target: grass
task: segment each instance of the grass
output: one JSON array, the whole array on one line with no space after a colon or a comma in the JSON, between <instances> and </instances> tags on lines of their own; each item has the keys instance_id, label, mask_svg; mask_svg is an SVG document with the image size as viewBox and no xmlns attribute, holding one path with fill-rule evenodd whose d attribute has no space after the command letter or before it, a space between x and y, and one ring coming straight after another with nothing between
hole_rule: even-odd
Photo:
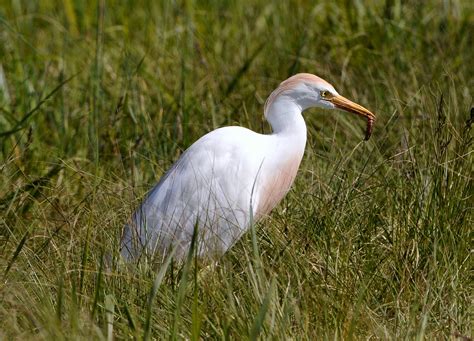
<instances>
[{"instance_id":1,"label":"grass","mask_svg":"<svg viewBox=\"0 0 474 341\"><path fill-rule=\"evenodd\" d=\"M294 339L459 339L473 336L472 225L473 167L472 150L474 43L474 7L471 1L333 1L329 2L207 1L17 1L0 0L0 321L0 339ZM174 263L123 265L117 251L122 226L143 196L186 147L206 132L223 125L242 125L261 132L270 131L262 116L263 101L278 83L293 73L313 72L333 83L339 92L374 111L378 118L371 141L363 143L363 120L340 113L311 110L305 114L308 127L308 147L295 184L283 202L256 229L256 244L250 232L212 268L203 268L191 259L183 268Z\"/></svg>"}]
</instances>

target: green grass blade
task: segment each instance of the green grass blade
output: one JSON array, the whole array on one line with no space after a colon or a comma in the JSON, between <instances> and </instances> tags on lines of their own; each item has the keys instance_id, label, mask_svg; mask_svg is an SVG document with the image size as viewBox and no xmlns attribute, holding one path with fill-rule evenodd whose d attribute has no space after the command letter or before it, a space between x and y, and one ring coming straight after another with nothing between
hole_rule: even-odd
<instances>
[{"instance_id":1,"label":"green grass blade","mask_svg":"<svg viewBox=\"0 0 474 341\"><path fill-rule=\"evenodd\" d=\"M257 340L263 329L265 318L271 303L272 297L275 289L276 281L274 277L271 282L268 290L261 305L250 332L250 340Z\"/></svg>"},{"instance_id":2,"label":"green grass blade","mask_svg":"<svg viewBox=\"0 0 474 341\"><path fill-rule=\"evenodd\" d=\"M4 272L4 278L5 278L16 260L24 246L27 240L29 235L29 231L26 231L16 248Z\"/></svg>"},{"instance_id":3,"label":"green grass blade","mask_svg":"<svg viewBox=\"0 0 474 341\"><path fill-rule=\"evenodd\" d=\"M175 246L167 257L156 276L149 294L148 297L145 321L145 325L144 329L143 340L146 341L150 339L151 333L151 322L153 309L153 304L156 296L163 281L165 275L168 269L176 251L176 247Z\"/></svg>"}]
</instances>

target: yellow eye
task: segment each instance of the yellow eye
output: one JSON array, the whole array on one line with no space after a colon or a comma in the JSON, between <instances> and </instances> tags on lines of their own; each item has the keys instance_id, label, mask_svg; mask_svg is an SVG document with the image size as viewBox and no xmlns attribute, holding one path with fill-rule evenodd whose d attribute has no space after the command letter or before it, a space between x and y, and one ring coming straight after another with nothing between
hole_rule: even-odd
<instances>
[{"instance_id":1,"label":"yellow eye","mask_svg":"<svg viewBox=\"0 0 474 341\"><path fill-rule=\"evenodd\" d=\"M322 98L325 98L329 96L329 92L324 90L325 91L321 91L320 94Z\"/></svg>"}]
</instances>

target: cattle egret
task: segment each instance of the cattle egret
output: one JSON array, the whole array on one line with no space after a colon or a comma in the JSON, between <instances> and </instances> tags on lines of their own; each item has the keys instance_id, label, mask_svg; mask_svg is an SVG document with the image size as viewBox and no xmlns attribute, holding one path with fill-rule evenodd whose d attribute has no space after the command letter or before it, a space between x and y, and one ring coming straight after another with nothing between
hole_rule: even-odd
<instances>
[{"instance_id":1,"label":"cattle egret","mask_svg":"<svg viewBox=\"0 0 474 341\"><path fill-rule=\"evenodd\" d=\"M183 259L189 251L194 231L197 227L197 256L216 258L226 252L254 222L267 215L281 201L292 185L304 153L307 132L302 113L307 108L341 109L364 117L367 121L366 140L370 137L375 117L369 110L339 95L331 84L313 74L301 73L284 80L271 94L265 103L264 114L272 129L272 134L260 134L242 127L234 126L219 128L203 136L188 148L148 194L125 227L121 243L121 253L128 261L144 253L165 255L174 248L176 259Z\"/></svg>"}]
</instances>

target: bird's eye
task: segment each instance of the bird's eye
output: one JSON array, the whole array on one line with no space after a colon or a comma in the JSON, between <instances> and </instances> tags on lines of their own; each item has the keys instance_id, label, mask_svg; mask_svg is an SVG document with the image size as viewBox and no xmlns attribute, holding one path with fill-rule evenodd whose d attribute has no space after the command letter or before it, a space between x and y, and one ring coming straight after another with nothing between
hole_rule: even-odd
<instances>
[{"instance_id":1,"label":"bird's eye","mask_svg":"<svg viewBox=\"0 0 474 341\"><path fill-rule=\"evenodd\" d=\"M322 98L326 98L328 95L328 91L321 91L320 94Z\"/></svg>"}]
</instances>

